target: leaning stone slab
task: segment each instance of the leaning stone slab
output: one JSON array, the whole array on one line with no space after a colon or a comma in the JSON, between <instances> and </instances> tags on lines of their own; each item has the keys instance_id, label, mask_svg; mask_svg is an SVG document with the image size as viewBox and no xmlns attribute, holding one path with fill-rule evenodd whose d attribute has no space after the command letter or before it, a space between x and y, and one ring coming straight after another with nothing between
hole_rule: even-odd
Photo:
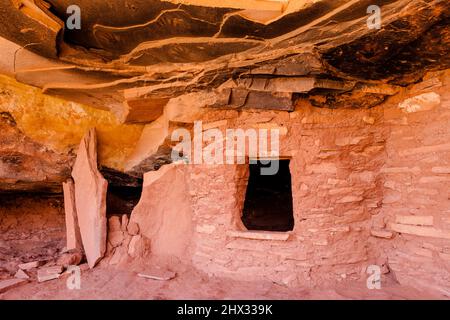
<instances>
[{"instance_id":1,"label":"leaning stone slab","mask_svg":"<svg viewBox=\"0 0 450 320\"><path fill-rule=\"evenodd\" d=\"M25 279L8 279L6 280L1 280L0 283L0 293L3 293L18 286L27 282L29 281Z\"/></svg>"},{"instance_id":2,"label":"leaning stone slab","mask_svg":"<svg viewBox=\"0 0 450 320\"><path fill-rule=\"evenodd\" d=\"M40 266L44 264L44 262L40 261L32 261L34 262L30 262L21 264L18 265L19 269L24 270L29 270L34 268L38 268Z\"/></svg>"},{"instance_id":3,"label":"leaning stone slab","mask_svg":"<svg viewBox=\"0 0 450 320\"><path fill-rule=\"evenodd\" d=\"M75 186L73 181L74 180L70 179L63 183L64 201L65 212L66 232L66 246L67 250L73 250L82 248L82 243L77 214L76 208L75 193Z\"/></svg>"},{"instance_id":4,"label":"leaning stone slab","mask_svg":"<svg viewBox=\"0 0 450 320\"><path fill-rule=\"evenodd\" d=\"M106 214L106 197L108 184L99 171L97 167L97 142L95 129L90 129L83 139L80 145L74 167L72 172L72 176L75 182L75 200L80 231L83 245L90 269L94 267L104 255L106 250L107 223Z\"/></svg>"}]
</instances>

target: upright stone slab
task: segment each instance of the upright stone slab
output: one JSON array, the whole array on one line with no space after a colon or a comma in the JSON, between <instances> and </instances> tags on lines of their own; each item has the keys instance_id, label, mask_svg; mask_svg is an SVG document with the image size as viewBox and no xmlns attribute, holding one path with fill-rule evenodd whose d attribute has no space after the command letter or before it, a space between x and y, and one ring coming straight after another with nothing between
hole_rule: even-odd
<instances>
[{"instance_id":1,"label":"upright stone slab","mask_svg":"<svg viewBox=\"0 0 450 320\"><path fill-rule=\"evenodd\" d=\"M186 258L193 234L193 227L192 223L193 219L191 199L187 189L186 178L187 170L188 166L180 163L173 163L162 166L159 170L147 172L144 176L143 191L139 202L133 210L127 231L131 234L139 232L139 235L135 235L129 243L129 250L128 254L133 257L142 257L146 250L146 240L150 238L151 244L151 253L155 255L171 255L182 259ZM138 226L132 227L135 223Z\"/></svg>"},{"instance_id":2,"label":"upright stone slab","mask_svg":"<svg viewBox=\"0 0 450 320\"><path fill-rule=\"evenodd\" d=\"M106 250L107 221L106 216L106 202L107 188L108 184L99 171L97 167L97 142L95 129L90 129L81 142L78 152L76 161L72 172L72 176L75 182L75 202L82 241L89 267L93 268L104 255Z\"/></svg>"},{"instance_id":3,"label":"upright stone slab","mask_svg":"<svg viewBox=\"0 0 450 320\"><path fill-rule=\"evenodd\" d=\"M74 180L70 179L63 183L64 201L65 212L66 232L66 246L67 250L80 249L82 248L82 243L77 214L76 208L75 191L75 186L73 181Z\"/></svg>"}]
</instances>

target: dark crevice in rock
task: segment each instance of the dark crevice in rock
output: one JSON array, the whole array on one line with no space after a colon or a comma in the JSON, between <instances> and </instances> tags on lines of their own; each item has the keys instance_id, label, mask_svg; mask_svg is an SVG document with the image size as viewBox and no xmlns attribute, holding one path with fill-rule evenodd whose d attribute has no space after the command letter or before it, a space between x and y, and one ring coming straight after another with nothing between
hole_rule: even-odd
<instances>
[{"instance_id":1,"label":"dark crevice in rock","mask_svg":"<svg viewBox=\"0 0 450 320\"><path fill-rule=\"evenodd\" d=\"M103 166L101 166L99 170L103 176L108 182L108 185L114 187L142 187L142 175L136 174L124 173L120 171L110 168Z\"/></svg>"}]
</instances>

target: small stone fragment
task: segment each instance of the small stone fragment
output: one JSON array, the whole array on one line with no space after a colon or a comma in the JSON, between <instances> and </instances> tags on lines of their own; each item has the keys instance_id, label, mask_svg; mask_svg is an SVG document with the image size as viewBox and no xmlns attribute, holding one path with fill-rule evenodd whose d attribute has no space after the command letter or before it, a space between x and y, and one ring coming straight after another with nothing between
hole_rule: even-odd
<instances>
[{"instance_id":1,"label":"small stone fragment","mask_svg":"<svg viewBox=\"0 0 450 320\"><path fill-rule=\"evenodd\" d=\"M63 270L63 266L53 266L51 267L47 267L39 269L37 274L38 282L43 282L59 278Z\"/></svg>"},{"instance_id":2,"label":"small stone fragment","mask_svg":"<svg viewBox=\"0 0 450 320\"><path fill-rule=\"evenodd\" d=\"M139 234L139 225L137 223L130 221L128 225L127 230L129 234L134 236Z\"/></svg>"},{"instance_id":3,"label":"small stone fragment","mask_svg":"<svg viewBox=\"0 0 450 320\"><path fill-rule=\"evenodd\" d=\"M71 265L79 265L81 262L83 258L83 254L79 251L75 250L64 253L57 260L57 265L62 266L66 268Z\"/></svg>"},{"instance_id":4,"label":"small stone fragment","mask_svg":"<svg viewBox=\"0 0 450 320\"><path fill-rule=\"evenodd\" d=\"M44 262L40 261L32 261L34 262L30 262L21 264L18 265L19 269L24 270L28 270L42 266Z\"/></svg>"},{"instance_id":5,"label":"small stone fragment","mask_svg":"<svg viewBox=\"0 0 450 320\"><path fill-rule=\"evenodd\" d=\"M138 273L138 276L143 278L161 281L167 281L172 279L176 277L176 273L175 272L167 271L163 271L159 272L150 274Z\"/></svg>"},{"instance_id":6,"label":"small stone fragment","mask_svg":"<svg viewBox=\"0 0 450 320\"><path fill-rule=\"evenodd\" d=\"M21 269L20 269L16 272L15 277L15 278L20 279L28 279L30 278L28 274L26 272Z\"/></svg>"},{"instance_id":7,"label":"small stone fragment","mask_svg":"<svg viewBox=\"0 0 450 320\"><path fill-rule=\"evenodd\" d=\"M125 232L127 231L127 227L129 222L129 219L127 214L123 214L121 220L121 230Z\"/></svg>"}]
</instances>

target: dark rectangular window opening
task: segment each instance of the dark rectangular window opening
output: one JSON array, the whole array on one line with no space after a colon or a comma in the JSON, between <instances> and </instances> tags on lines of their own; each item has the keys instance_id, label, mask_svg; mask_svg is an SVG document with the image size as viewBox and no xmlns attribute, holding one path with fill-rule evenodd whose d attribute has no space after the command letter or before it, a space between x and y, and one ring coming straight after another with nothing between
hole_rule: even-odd
<instances>
[{"instance_id":1,"label":"dark rectangular window opening","mask_svg":"<svg viewBox=\"0 0 450 320\"><path fill-rule=\"evenodd\" d=\"M262 175L260 170L264 167L274 166L274 163L263 164L259 161L249 164L250 174L245 199L242 220L243 223L248 230L280 231L284 232L293 230L294 225L291 177L289 166L290 160L271 160L274 161L279 161L279 170L273 175Z\"/></svg>"}]
</instances>

